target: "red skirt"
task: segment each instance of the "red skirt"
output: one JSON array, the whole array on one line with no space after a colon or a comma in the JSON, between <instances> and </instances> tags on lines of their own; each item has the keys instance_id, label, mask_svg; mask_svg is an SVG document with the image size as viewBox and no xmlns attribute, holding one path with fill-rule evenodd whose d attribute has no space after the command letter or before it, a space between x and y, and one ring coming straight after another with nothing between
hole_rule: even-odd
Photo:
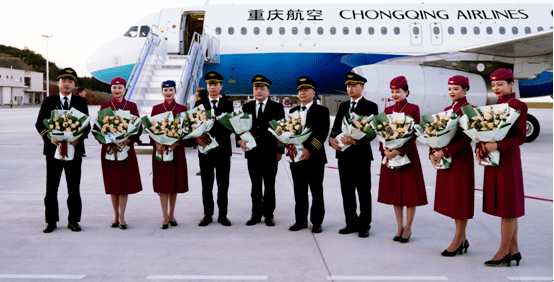
<instances>
[{"instance_id":1,"label":"red skirt","mask_svg":"<svg viewBox=\"0 0 554 282\"><path fill-rule=\"evenodd\" d=\"M136 193L141 191L142 187L138 163L133 144L129 146L128 157L122 161L114 161L106 160L105 157L107 145L103 144L101 151L101 161L105 190L106 194L124 195Z\"/></svg>"},{"instance_id":2,"label":"red skirt","mask_svg":"<svg viewBox=\"0 0 554 282\"><path fill-rule=\"evenodd\" d=\"M378 202L396 206L420 206L428 204L427 199L422 169L417 148L415 144L413 144L413 148L407 155L411 163L399 169L390 169L381 164L378 198ZM409 142L416 142L415 141L407 141Z\"/></svg>"},{"instance_id":3,"label":"red skirt","mask_svg":"<svg viewBox=\"0 0 554 282\"><path fill-rule=\"evenodd\" d=\"M152 158L153 176L153 184L154 192L159 193L184 193L188 191L188 180L186 156L183 144L182 144L173 151L174 155L173 154L174 159L170 162L158 161L155 158L155 150L154 148Z\"/></svg>"},{"instance_id":4,"label":"red skirt","mask_svg":"<svg viewBox=\"0 0 554 282\"><path fill-rule=\"evenodd\" d=\"M437 170L434 210L439 213L454 219L469 219L473 218L474 214L475 176L474 178L474 161L472 147L468 146L467 148L452 156L451 169L441 169Z\"/></svg>"}]
</instances>

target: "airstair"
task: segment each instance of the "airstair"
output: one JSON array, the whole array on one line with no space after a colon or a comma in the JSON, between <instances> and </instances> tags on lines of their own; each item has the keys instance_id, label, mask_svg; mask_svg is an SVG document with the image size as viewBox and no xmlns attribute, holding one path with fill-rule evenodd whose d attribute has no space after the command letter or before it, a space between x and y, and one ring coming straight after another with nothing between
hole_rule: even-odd
<instances>
[{"instance_id":1,"label":"airstair","mask_svg":"<svg viewBox=\"0 0 554 282\"><path fill-rule=\"evenodd\" d=\"M149 33L129 79L126 99L136 103L141 115L150 115L153 106L164 101L161 91L161 82L168 80L174 80L177 84L175 99L177 103L185 105L196 94L196 90L202 76L204 63L219 63L219 41L205 32L203 36L195 32L187 55L167 55L166 40L163 36L158 35L157 28L154 26Z\"/></svg>"}]
</instances>

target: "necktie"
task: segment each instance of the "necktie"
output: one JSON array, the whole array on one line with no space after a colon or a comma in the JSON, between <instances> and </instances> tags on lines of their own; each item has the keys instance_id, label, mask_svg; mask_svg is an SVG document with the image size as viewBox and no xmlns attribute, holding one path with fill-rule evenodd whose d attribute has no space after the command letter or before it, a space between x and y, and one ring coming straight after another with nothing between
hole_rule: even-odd
<instances>
[{"instance_id":1,"label":"necktie","mask_svg":"<svg viewBox=\"0 0 554 282\"><path fill-rule=\"evenodd\" d=\"M67 97L64 97L64 101L63 108L65 110L69 110L68 99Z\"/></svg>"},{"instance_id":2,"label":"necktie","mask_svg":"<svg viewBox=\"0 0 554 282\"><path fill-rule=\"evenodd\" d=\"M263 103L258 103L259 108L258 109L257 115L257 119L261 119L259 118L261 117L263 113L262 109L263 105Z\"/></svg>"},{"instance_id":3,"label":"necktie","mask_svg":"<svg viewBox=\"0 0 554 282\"><path fill-rule=\"evenodd\" d=\"M215 112L217 112L217 105L216 107L217 100L213 100L211 101L213 105L212 108L214 111Z\"/></svg>"},{"instance_id":4,"label":"necktie","mask_svg":"<svg viewBox=\"0 0 554 282\"><path fill-rule=\"evenodd\" d=\"M354 110L356 105L356 102L354 101L352 102L350 103L352 103L350 109L351 114Z\"/></svg>"},{"instance_id":5,"label":"necktie","mask_svg":"<svg viewBox=\"0 0 554 282\"><path fill-rule=\"evenodd\" d=\"M306 109L306 106L302 106L301 109L302 111L306 111L307 107Z\"/></svg>"}]
</instances>

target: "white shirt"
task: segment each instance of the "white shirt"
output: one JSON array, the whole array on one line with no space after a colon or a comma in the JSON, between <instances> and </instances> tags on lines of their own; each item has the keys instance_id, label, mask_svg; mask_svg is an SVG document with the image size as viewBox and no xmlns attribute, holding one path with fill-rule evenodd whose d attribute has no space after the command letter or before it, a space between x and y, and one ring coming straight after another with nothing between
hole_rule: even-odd
<instances>
[{"instance_id":1,"label":"white shirt","mask_svg":"<svg viewBox=\"0 0 554 282\"><path fill-rule=\"evenodd\" d=\"M214 99L212 99L212 98L208 96L209 98L210 106L213 108L214 105L212 101L216 101L215 106L216 107L218 107L220 97L218 95L218 98Z\"/></svg>"},{"instance_id":2,"label":"white shirt","mask_svg":"<svg viewBox=\"0 0 554 282\"><path fill-rule=\"evenodd\" d=\"M353 109L352 106L352 102L355 102L356 103L354 107L354 110L359 104L360 99L364 96L360 96L359 98L355 100L351 98L350 107L350 113Z\"/></svg>"},{"instance_id":3,"label":"white shirt","mask_svg":"<svg viewBox=\"0 0 554 282\"><path fill-rule=\"evenodd\" d=\"M262 103L261 101L262 113L263 113L265 109L265 107L267 104L268 99L266 96L266 98ZM259 109L260 105L260 101L259 103L256 99L256 118L258 118L257 114L258 114Z\"/></svg>"},{"instance_id":4,"label":"white shirt","mask_svg":"<svg viewBox=\"0 0 554 282\"><path fill-rule=\"evenodd\" d=\"M64 94L59 93L61 103L61 107L63 110L63 104L64 106L65 99L63 99L67 96L62 95ZM72 94L67 95L68 106L69 108L71 104L71 100Z\"/></svg>"},{"instance_id":5,"label":"white shirt","mask_svg":"<svg viewBox=\"0 0 554 282\"><path fill-rule=\"evenodd\" d=\"M301 104L300 106L300 110L302 110L302 107L306 107L306 112L309 111L310 107L313 105L313 101L308 104L306 105L305 106Z\"/></svg>"}]
</instances>

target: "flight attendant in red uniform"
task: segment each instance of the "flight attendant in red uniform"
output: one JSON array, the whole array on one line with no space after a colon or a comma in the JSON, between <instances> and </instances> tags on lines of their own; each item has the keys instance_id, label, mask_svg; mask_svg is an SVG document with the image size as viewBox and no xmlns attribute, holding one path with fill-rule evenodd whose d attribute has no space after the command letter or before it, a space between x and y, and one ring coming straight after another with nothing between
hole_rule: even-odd
<instances>
[{"instance_id":1,"label":"flight attendant in red uniform","mask_svg":"<svg viewBox=\"0 0 554 282\"><path fill-rule=\"evenodd\" d=\"M137 159L134 147L134 143L139 141L142 130L137 134L132 136L120 144L129 146L128 157L124 160L113 161L105 159L106 152L111 145L103 144L101 150L101 161L104 183L106 194L110 194L115 216L111 224L113 228L118 227L125 230L127 226L124 216L125 211L129 194L133 194L141 191L142 187ZM138 117L139 115L138 109L135 103L125 100L124 96L126 83L126 80L120 77L117 77L111 80L111 91L113 96L113 100L102 103L100 110L107 108L114 110L125 110Z\"/></svg>"},{"instance_id":2,"label":"flight attendant in red uniform","mask_svg":"<svg viewBox=\"0 0 554 282\"><path fill-rule=\"evenodd\" d=\"M161 229L167 229L169 225L173 226L177 226L177 222L174 216L175 204L176 206L177 193L184 193L188 191L188 181L186 157L184 149L186 141L179 141L170 146L165 146L158 143L151 139L150 143L153 145L155 150L152 155L153 177L153 182L154 192L158 193L160 198L163 216ZM164 103L154 106L152 110L151 116L157 115L165 112L172 111L174 116L187 110L186 106L177 104L174 99L176 91L176 85L174 81L169 80L162 83L162 93L165 100ZM174 154L174 159L168 162L160 160L156 160L155 155L156 151L162 155L166 149Z\"/></svg>"},{"instance_id":3,"label":"flight attendant in red uniform","mask_svg":"<svg viewBox=\"0 0 554 282\"><path fill-rule=\"evenodd\" d=\"M449 247L440 254L444 256L454 256L459 253L461 255L464 248L466 252L469 244L466 238L465 230L469 219L473 218L474 212L474 195L475 183L473 153L471 145L471 139L460 129L458 129L455 136L446 147L439 149L431 149L429 158L434 166L438 166L442 157L452 158L451 167L448 169L438 169L437 174L434 210L439 213L455 219L456 229L455 235ZM449 95L453 102L452 105L445 108L445 111L451 110L459 116L463 115L461 108L471 104L467 103L466 94L469 89L469 80L466 76L457 75L449 79L448 84L448 89Z\"/></svg>"},{"instance_id":4,"label":"flight attendant in red uniform","mask_svg":"<svg viewBox=\"0 0 554 282\"><path fill-rule=\"evenodd\" d=\"M394 206L395 213L398 225L398 230L396 235L392 240L407 244L411 235L411 228L417 206L427 205L427 199L421 164L414 136L400 148L396 149L388 149L384 150L382 144L380 146L381 155L391 159L398 155L407 155L411 163L398 169L390 169L383 165L381 167L378 197L378 202ZM408 88L407 79L403 76L394 78L390 83L391 96L396 105L385 108L385 114L392 114L393 112L404 113L412 117L418 125L420 122L420 115L419 106L407 102L406 97L410 94ZM406 225L404 225L403 216L404 207L406 207Z\"/></svg>"},{"instance_id":5,"label":"flight attendant in red uniform","mask_svg":"<svg viewBox=\"0 0 554 282\"><path fill-rule=\"evenodd\" d=\"M477 161L481 160L490 152L496 149L500 150L500 161L497 167L485 166L483 192L483 211L488 214L501 217L501 242L499 250L490 261L484 263L488 266L496 266L504 264L510 265L510 260L516 260L517 266L522 257L519 251L517 238L518 230L518 217L524 216L524 191L520 150L519 146L526 142L526 134L527 104L517 99L512 91L514 74L510 69L499 69L490 75L493 93L499 98L497 104L507 103L512 108L520 111L520 115L508 132L504 140L496 142L483 142L476 145Z\"/></svg>"}]
</instances>

